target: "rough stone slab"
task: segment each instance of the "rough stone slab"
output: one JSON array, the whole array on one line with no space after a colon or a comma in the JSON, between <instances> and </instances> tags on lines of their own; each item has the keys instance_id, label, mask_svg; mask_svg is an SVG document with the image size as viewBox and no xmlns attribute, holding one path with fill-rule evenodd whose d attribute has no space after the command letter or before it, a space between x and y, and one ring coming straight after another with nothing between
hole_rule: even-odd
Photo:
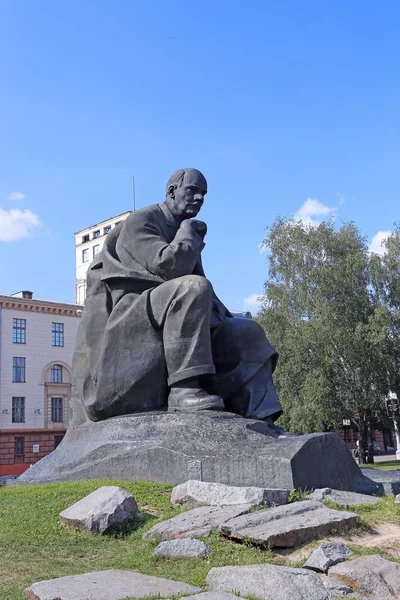
<instances>
[{"instance_id":1,"label":"rough stone slab","mask_svg":"<svg viewBox=\"0 0 400 600\"><path fill-rule=\"evenodd\" d=\"M381 499L380 497L352 492L337 490L329 488L316 489L316 490L310 494L308 499L322 502L325 500L330 500L344 507L353 505L374 504L378 503Z\"/></svg>"},{"instance_id":2,"label":"rough stone slab","mask_svg":"<svg viewBox=\"0 0 400 600\"><path fill-rule=\"evenodd\" d=\"M274 507L231 519L220 526L219 531L224 535L235 540L241 540L246 539L256 545L263 545L268 544L279 547L291 547L305 542L319 535L325 535L335 531L340 531L357 523L358 515L345 511L332 510L317 502L305 500L307 501L297 502L283 506Z\"/></svg>"},{"instance_id":3,"label":"rough stone slab","mask_svg":"<svg viewBox=\"0 0 400 600\"><path fill-rule=\"evenodd\" d=\"M34 583L31 587L26 589L25 593L30 600L122 600L127 597L143 598L152 595L194 594L201 591L201 589L182 582L144 575L133 571L123 570L109 570L105 571L87 573L80 575L61 577L61 578Z\"/></svg>"},{"instance_id":4,"label":"rough stone slab","mask_svg":"<svg viewBox=\"0 0 400 600\"><path fill-rule=\"evenodd\" d=\"M343 441L334 433L322 433L276 439L269 435L270 429L266 423L225 412L201 411L197 413L183 413L153 412L123 416L70 428L57 449L36 463L16 480L17 484L108 478L131 480L143 480L179 484L193 479L246 487L251 486L276 489L312 489L326 487L375 494L381 487L363 475Z\"/></svg>"},{"instance_id":5,"label":"rough stone slab","mask_svg":"<svg viewBox=\"0 0 400 600\"><path fill-rule=\"evenodd\" d=\"M206 555L211 552L211 548L202 541L190 538L186 538L184 539L178 539L161 542L156 548L152 554L154 556L164 556L197 557Z\"/></svg>"},{"instance_id":6,"label":"rough stone slab","mask_svg":"<svg viewBox=\"0 0 400 600\"><path fill-rule=\"evenodd\" d=\"M387 471L382 470L373 468L361 468L362 473L373 481L382 488L382 492L387 495L395 495L400 494L400 469L393 470Z\"/></svg>"},{"instance_id":7,"label":"rough stone slab","mask_svg":"<svg viewBox=\"0 0 400 600\"><path fill-rule=\"evenodd\" d=\"M302 568L307 568L319 572L326 573L330 567L349 558L352 554L351 550L342 542L323 542L312 554Z\"/></svg>"},{"instance_id":8,"label":"rough stone slab","mask_svg":"<svg viewBox=\"0 0 400 600\"><path fill-rule=\"evenodd\" d=\"M399 597L400 593L400 564L385 559L378 555L365 556L333 566L329 570L329 576L338 579L344 580L355 588L359 594L370 594L374 596L384 597Z\"/></svg>"},{"instance_id":9,"label":"rough stone slab","mask_svg":"<svg viewBox=\"0 0 400 600\"><path fill-rule=\"evenodd\" d=\"M199 507L183 513L167 520L156 524L148 531L143 535L143 539L149 539L153 538L163 540L168 540L197 537L208 537L213 529L217 528L223 523L233 518L246 513L250 510L251 506L249 504L240 506L226 507Z\"/></svg>"},{"instance_id":10,"label":"rough stone slab","mask_svg":"<svg viewBox=\"0 0 400 600\"><path fill-rule=\"evenodd\" d=\"M266 488L228 486L224 484L199 481L197 480L190 480L177 486L172 490L171 499L172 504L176 505L191 506L197 505L220 506L248 504L252 506L264 505L279 505L286 504L289 496L290 490L265 489Z\"/></svg>"},{"instance_id":11,"label":"rough stone slab","mask_svg":"<svg viewBox=\"0 0 400 600\"><path fill-rule=\"evenodd\" d=\"M191 596L185 597L185 600L235 600L240 599L240 597L226 592L211 591L209 592L205 592Z\"/></svg>"},{"instance_id":12,"label":"rough stone slab","mask_svg":"<svg viewBox=\"0 0 400 600\"><path fill-rule=\"evenodd\" d=\"M354 591L351 587L344 582L334 579L325 575L320 574L321 580L325 588L330 594L329 598L333 598L332 599L344 597L350 595L353 597Z\"/></svg>"},{"instance_id":13,"label":"rough stone slab","mask_svg":"<svg viewBox=\"0 0 400 600\"><path fill-rule=\"evenodd\" d=\"M80 530L87 530L96 534L105 534L111 531L122 530L128 528L134 521L138 513L138 508L133 495L121 488L116 486L104 486L99 488L60 513L60 522L65 526L69 526L74 527Z\"/></svg>"},{"instance_id":14,"label":"rough stone slab","mask_svg":"<svg viewBox=\"0 0 400 600\"><path fill-rule=\"evenodd\" d=\"M208 589L235 593L244 596L253 595L265 600L329 600L333 597L323 584L320 575L311 571L303 569L297 569L266 564L259 565L230 566L211 569L206 579L206 585Z\"/></svg>"}]
</instances>

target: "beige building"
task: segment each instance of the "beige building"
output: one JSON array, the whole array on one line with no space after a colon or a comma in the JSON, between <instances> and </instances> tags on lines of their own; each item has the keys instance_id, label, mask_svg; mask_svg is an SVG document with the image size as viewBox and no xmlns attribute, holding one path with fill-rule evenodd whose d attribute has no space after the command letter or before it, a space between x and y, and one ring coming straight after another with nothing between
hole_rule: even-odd
<instances>
[{"instance_id":1,"label":"beige building","mask_svg":"<svg viewBox=\"0 0 400 600\"><path fill-rule=\"evenodd\" d=\"M107 234L117 225L128 217L131 212L131 210L91 226L75 233L76 264L75 299L77 304L84 304L86 297L86 276L89 265L103 246Z\"/></svg>"},{"instance_id":2,"label":"beige building","mask_svg":"<svg viewBox=\"0 0 400 600\"><path fill-rule=\"evenodd\" d=\"M29 465L50 452L61 441L68 424L72 382L72 356L82 307L78 305L32 299L32 292L22 292L11 296L0 296L0 475L18 474L24 471Z\"/></svg>"}]
</instances>

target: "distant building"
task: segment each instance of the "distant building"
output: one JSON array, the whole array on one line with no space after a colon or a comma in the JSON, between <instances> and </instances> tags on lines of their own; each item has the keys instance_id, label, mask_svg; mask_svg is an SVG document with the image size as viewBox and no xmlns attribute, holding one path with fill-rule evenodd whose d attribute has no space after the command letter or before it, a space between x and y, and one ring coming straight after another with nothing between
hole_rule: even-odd
<instances>
[{"instance_id":1,"label":"distant building","mask_svg":"<svg viewBox=\"0 0 400 600\"><path fill-rule=\"evenodd\" d=\"M82 306L57 302L33 299L31 292L26 291L11 295L0 295L0 476L21 474L32 464L53 450L60 443L67 429L72 382L72 357Z\"/></svg>"},{"instance_id":2,"label":"distant building","mask_svg":"<svg viewBox=\"0 0 400 600\"><path fill-rule=\"evenodd\" d=\"M98 253L102 249L107 234L117 225L128 217L131 211L126 212L91 226L75 233L76 261L75 299L77 304L84 304L86 297L86 278L88 267Z\"/></svg>"}]
</instances>

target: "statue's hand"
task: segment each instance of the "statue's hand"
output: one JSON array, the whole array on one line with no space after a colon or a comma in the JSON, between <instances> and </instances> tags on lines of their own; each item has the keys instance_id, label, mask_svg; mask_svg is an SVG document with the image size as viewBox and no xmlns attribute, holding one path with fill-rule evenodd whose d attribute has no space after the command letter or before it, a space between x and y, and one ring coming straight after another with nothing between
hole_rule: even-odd
<instances>
[{"instance_id":1,"label":"statue's hand","mask_svg":"<svg viewBox=\"0 0 400 600\"><path fill-rule=\"evenodd\" d=\"M199 220L193 219L188 219L184 221L183 220L181 227L184 227L189 228L193 230L204 240L204 238L207 232L207 227L206 223Z\"/></svg>"}]
</instances>

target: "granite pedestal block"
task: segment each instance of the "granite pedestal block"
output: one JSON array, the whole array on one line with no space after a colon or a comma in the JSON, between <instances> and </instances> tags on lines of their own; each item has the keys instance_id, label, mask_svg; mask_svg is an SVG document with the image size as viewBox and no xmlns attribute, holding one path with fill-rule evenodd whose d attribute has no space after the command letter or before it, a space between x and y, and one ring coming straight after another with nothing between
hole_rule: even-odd
<instances>
[{"instance_id":1,"label":"granite pedestal block","mask_svg":"<svg viewBox=\"0 0 400 600\"><path fill-rule=\"evenodd\" d=\"M192 479L238 486L251 486L280 489L309 489L327 487L372 494L380 492L380 486L362 474L343 441L335 433L321 433L275 439L270 435L267 423L224 412L203 411L196 413L173 413L161 412L134 414L71 427L57 449L27 470L17 481L30 484L104 478L152 481L179 484Z\"/></svg>"}]
</instances>

